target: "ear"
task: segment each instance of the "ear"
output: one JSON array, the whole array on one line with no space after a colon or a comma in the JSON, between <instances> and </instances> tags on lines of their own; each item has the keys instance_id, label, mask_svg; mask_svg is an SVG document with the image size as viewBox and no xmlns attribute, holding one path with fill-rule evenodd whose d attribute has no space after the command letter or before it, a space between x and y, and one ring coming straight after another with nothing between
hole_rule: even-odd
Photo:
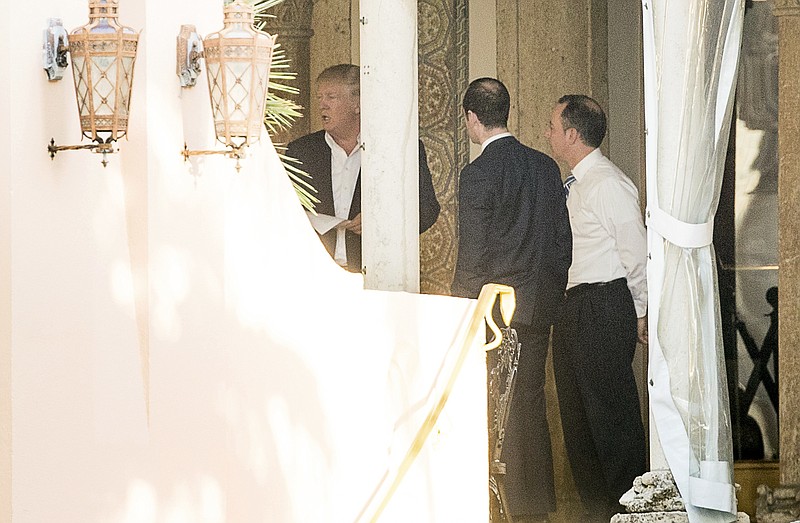
<instances>
[{"instance_id":1,"label":"ear","mask_svg":"<svg viewBox=\"0 0 800 523\"><path fill-rule=\"evenodd\" d=\"M351 107L352 109L355 114L360 114L360 97L353 97L351 101Z\"/></svg>"},{"instance_id":2,"label":"ear","mask_svg":"<svg viewBox=\"0 0 800 523\"><path fill-rule=\"evenodd\" d=\"M571 145L575 143L580 140L578 132L575 128L569 127L565 132L566 141Z\"/></svg>"}]
</instances>

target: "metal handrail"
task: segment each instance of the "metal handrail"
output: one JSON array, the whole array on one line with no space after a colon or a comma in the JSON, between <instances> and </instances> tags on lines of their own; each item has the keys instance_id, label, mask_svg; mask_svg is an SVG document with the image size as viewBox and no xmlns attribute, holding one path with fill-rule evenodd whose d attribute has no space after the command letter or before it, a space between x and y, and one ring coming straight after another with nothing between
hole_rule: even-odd
<instances>
[{"instance_id":1,"label":"metal handrail","mask_svg":"<svg viewBox=\"0 0 800 523\"><path fill-rule=\"evenodd\" d=\"M494 339L482 347L486 351L494 349L502 343L502 332L492 317L492 310L499 295L501 316L506 325L510 325L516 305L514 289L506 285L494 284L485 284L482 289L478 298L476 308L468 324L461 348L444 387L419 428L402 461L392 475L383 482L387 487L376 491L365 509L356 521L376 522L389 503L425 444L447 402L475 339L481 331L484 324L488 324L489 329L494 333ZM369 511L371 506L376 507Z\"/></svg>"}]
</instances>

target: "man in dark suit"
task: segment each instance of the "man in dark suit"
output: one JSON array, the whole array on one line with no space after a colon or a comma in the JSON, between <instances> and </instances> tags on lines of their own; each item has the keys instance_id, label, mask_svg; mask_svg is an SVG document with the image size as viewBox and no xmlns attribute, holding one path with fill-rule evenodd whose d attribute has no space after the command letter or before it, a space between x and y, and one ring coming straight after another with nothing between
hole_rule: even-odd
<instances>
[{"instance_id":1,"label":"man in dark suit","mask_svg":"<svg viewBox=\"0 0 800 523\"><path fill-rule=\"evenodd\" d=\"M517 331L521 347L515 390L505 434L503 460L507 465L505 480L508 509L515 521L530 522L546 521L547 513L555 510L552 455L545 405L545 366L551 327L564 294L572 253L571 233L559 168L549 156L523 145L508 132L507 125L510 102L508 91L500 81L492 78L482 78L472 82L464 95L463 104L468 134L472 142L482 145L482 154L463 169L460 175L459 196L459 251L451 294L476 298L483 285L490 282L506 284L515 288L517 305L512 325Z\"/></svg>"},{"instance_id":2,"label":"man in dark suit","mask_svg":"<svg viewBox=\"0 0 800 523\"><path fill-rule=\"evenodd\" d=\"M342 266L352 272L362 272L361 230L360 149L360 72L358 66L350 64L339 64L326 69L318 76L318 97L323 129L292 141L288 146L287 155L303 162L299 167L311 176L311 183L319 200L315 207L316 213L337 217L345 220L334 228L319 236L332 257ZM420 141L419 160L419 218L420 234L430 228L437 219L440 209L434 190L424 147Z\"/></svg>"}]
</instances>

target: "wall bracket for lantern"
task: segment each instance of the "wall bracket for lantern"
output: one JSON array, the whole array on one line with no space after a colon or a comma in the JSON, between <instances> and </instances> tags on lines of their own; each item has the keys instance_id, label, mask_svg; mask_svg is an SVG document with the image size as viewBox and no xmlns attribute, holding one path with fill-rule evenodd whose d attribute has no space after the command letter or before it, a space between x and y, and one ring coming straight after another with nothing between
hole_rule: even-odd
<instances>
[{"instance_id":1,"label":"wall bracket for lantern","mask_svg":"<svg viewBox=\"0 0 800 523\"><path fill-rule=\"evenodd\" d=\"M181 26L181 30L177 38L177 46L176 73L180 80L181 87L194 87L202 70L200 60L203 56L203 44L202 39L198 34L194 25L185 24Z\"/></svg>"},{"instance_id":2,"label":"wall bracket for lantern","mask_svg":"<svg viewBox=\"0 0 800 523\"><path fill-rule=\"evenodd\" d=\"M224 155L230 158L236 159L235 167L238 173L241 168L240 160L246 158L246 153L247 145L244 144L239 146L231 145L227 149L219 150L189 150L187 144L184 142L184 149L180 152L184 158L184 161L188 161L191 156L210 155Z\"/></svg>"},{"instance_id":3,"label":"wall bracket for lantern","mask_svg":"<svg viewBox=\"0 0 800 523\"><path fill-rule=\"evenodd\" d=\"M246 147L259 141L263 129L272 53L275 46L275 37L254 27L254 7L244 0L235 0L224 7L224 28L202 39L202 56L204 57L216 139L227 148L223 150L189 150L185 143L181 153L186 161L192 156L214 154L222 154L237 160L236 169L241 167L239 160L244 159ZM183 76L181 72L184 67L195 67L199 72L199 63L192 65L188 61L192 51L192 26L183 25L179 39L177 71L183 86ZM199 52L195 50L195 57L199 60Z\"/></svg>"},{"instance_id":4,"label":"wall bracket for lantern","mask_svg":"<svg viewBox=\"0 0 800 523\"><path fill-rule=\"evenodd\" d=\"M116 152L113 147L113 142L104 142L81 145L57 146L53 138L51 140L47 147L51 160L53 160L57 152L71 150L90 150L95 153L101 153L103 156L101 163L105 168L108 164L107 155L112 154Z\"/></svg>"},{"instance_id":5,"label":"wall bracket for lantern","mask_svg":"<svg viewBox=\"0 0 800 523\"><path fill-rule=\"evenodd\" d=\"M127 134L129 112L139 34L132 29L118 24L118 0L88 0L89 12L89 22L67 34L59 19L50 19L50 24L46 31L43 52L44 66L50 80L59 80L63 75L63 68L67 68L67 53L69 53L73 72L74 84L82 135L94 143L83 145L57 146L51 137L47 150L52 160L58 151L75 150L89 150L103 155L102 163L104 167L108 164L107 155L116 152L112 144Z\"/></svg>"},{"instance_id":6,"label":"wall bracket for lantern","mask_svg":"<svg viewBox=\"0 0 800 523\"><path fill-rule=\"evenodd\" d=\"M48 27L43 31L43 67L49 80L54 81L62 80L65 71L69 65L67 57L68 49L68 34L62 23L61 18L50 18Z\"/></svg>"}]
</instances>

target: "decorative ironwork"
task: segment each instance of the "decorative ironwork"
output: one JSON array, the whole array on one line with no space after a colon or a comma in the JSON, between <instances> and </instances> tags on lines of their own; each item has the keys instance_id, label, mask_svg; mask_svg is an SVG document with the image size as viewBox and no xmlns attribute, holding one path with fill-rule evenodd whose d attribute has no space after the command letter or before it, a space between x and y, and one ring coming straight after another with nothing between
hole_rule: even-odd
<instances>
[{"instance_id":1,"label":"decorative ironwork","mask_svg":"<svg viewBox=\"0 0 800 523\"><path fill-rule=\"evenodd\" d=\"M101 153L103 156L101 163L105 168L108 164L107 155L115 152L111 141L105 142L99 142L83 145L61 146L56 145L54 140L52 137L47 149L51 159L53 160L58 151L73 150L89 150L95 153Z\"/></svg>"},{"instance_id":2,"label":"decorative ironwork","mask_svg":"<svg viewBox=\"0 0 800 523\"><path fill-rule=\"evenodd\" d=\"M54 81L62 79L65 71L68 66L67 54L69 49L68 46L68 35L62 24L61 18L50 18L48 28L44 30L43 53L43 67L47 73L48 79Z\"/></svg>"},{"instance_id":3,"label":"decorative ironwork","mask_svg":"<svg viewBox=\"0 0 800 523\"><path fill-rule=\"evenodd\" d=\"M196 83L201 71L200 59L203 55L203 43L201 38L197 33L194 25L182 25L181 30L177 38L176 74L178 75L182 87L193 87Z\"/></svg>"},{"instance_id":4,"label":"decorative ironwork","mask_svg":"<svg viewBox=\"0 0 800 523\"><path fill-rule=\"evenodd\" d=\"M744 343L746 349L755 366L750 375L744 392L739 399L739 406L742 413L746 415L755 397L757 389L762 382L775 411L779 415L778 382L778 287L771 287L766 294L766 300L773 308L770 314L771 324L760 349L749 332L745 323L737 317L736 327ZM774 365L774 379L768 369L768 363L772 358Z\"/></svg>"},{"instance_id":5,"label":"decorative ironwork","mask_svg":"<svg viewBox=\"0 0 800 523\"><path fill-rule=\"evenodd\" d=\"M489 412L490 418L489 447L491 453L489 487L491 492L490 521L511 523L511 517L507 511L507 503L504 484L506 465L502 460L503 445L505 437L505 429L510 410L515 386L517 370L521 348L516 331L510 327L502 328L502 342L496 349L486 352L489 363Z\"/></svg>"},{"instance_id":6,"label":"decorative ironwork","mask_svg":"<svg viewBox=\"0 0 800 523\"><path fill-rule=\"evenodd\" d=\"M246 158L246 145L238 146L232 146L228 149L220 150L189 150L187 144L184 142L184 149L180 152L184 158L184 161L188 161L191 156L210 155L224 155L237 161L235 167L238 173L241 167L240 160Z\"/></svg>"}]
</instances>

